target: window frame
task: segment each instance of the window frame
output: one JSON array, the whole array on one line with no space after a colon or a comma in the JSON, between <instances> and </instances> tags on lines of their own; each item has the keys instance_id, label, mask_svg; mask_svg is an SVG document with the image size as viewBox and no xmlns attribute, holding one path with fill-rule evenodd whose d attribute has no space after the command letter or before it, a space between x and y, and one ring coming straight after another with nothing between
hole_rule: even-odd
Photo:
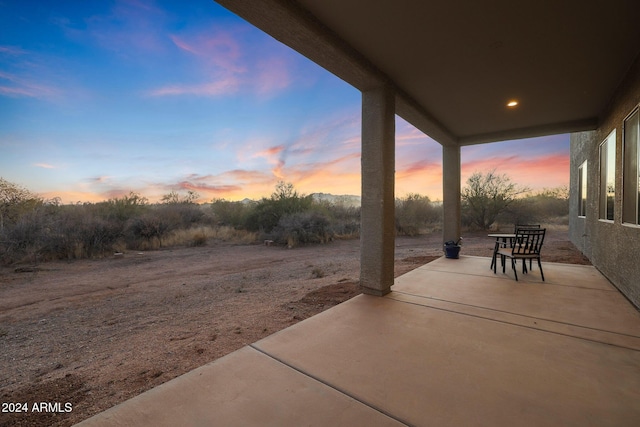
<instances>
[{"instance_id":1,"label":"window frame","mask_svg":"<svg viewBox=\"0 0 640 427\"><path fill-rule=\"evenodd\" d=\"M599 220L606 222L614 222L615 218L616 169L616 151L617 147L616 134L616 129L613 129L599 146L600 170L599 209ZM608 184L613 177L613 192L608 191ZM613 200L609 199L611 194L613 194ZM611 160L611 154L613 154L613 163ZM608 167L613 165L613 168Z\"/></svg>"},{"instance_id":2,"label":"window frame","mask_svg":"<svg viewBox=\"0 0 640 427\"><path fill-rule=\"evenodd\" d=\"M588 179L587 175L588 171L587 166L587 159L578 167L578 218L586 218L587 214L587 199Z\"/></svg>"},{"instance_id":3,"label":"window frame","mask_svg":"<svg viewBox=\"0 0 640 427\"><path fill-rule=\"evenodd\" d=\"M623 178L622 197L622 223L627 226L640 226L640 105L638 105L626 116L623 122L623 132L622 137L623 141L622 154L623 158L622 165ZM629 134L628 130L629 126L635 126L635 141L628 141ZM630 203L634 206L630 209L634 211L630 219L628 205ZM635 156L635 164L629 158L629 156ZM635 119L635 123L630 120ZM629 174L634 175L632 178Z\"/></svg>"}]
</instances>

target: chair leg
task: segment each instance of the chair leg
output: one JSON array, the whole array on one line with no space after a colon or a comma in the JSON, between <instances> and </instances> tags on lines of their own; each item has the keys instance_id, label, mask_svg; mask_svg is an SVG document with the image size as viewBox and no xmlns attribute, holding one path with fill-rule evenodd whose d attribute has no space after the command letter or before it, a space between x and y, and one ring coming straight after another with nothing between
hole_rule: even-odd
<instances>
[{"instance_id":1,"label":"chair leg","mask_svg":"<svg viewBox=\"0 0 640 427\"><path fill-rule=\"evenodd\" d=\"M517 280L518 282L517 270L516 266L516 262L515 258L513 258L511 259L512 263L512 267L514 274L516 282Z\"/></svg>"},{"instance_id":2,"label":"chair leg","mask_svg":"<svg viewBox=\"0 0 640 427\"><path fill-rule=\"evenodd\" d=\"M494 274L496 274L497 264L497 259L498 253L494 254L494 257L492 266Z\"/></svg>"},{"instance_id":3,"label":"chair leg","mask_svg":"<svg viewBox=\"0 0 640 427\"><path fill-rule=\"evenodd\" d=\"M543 271L542 269L541 262L540 258L537 258L538 264L540 269L542 280L545 281Z\"/></svg>"},{"instance_id":4,"label":"chair leg","mask_svg":"<svg viewBox=\"0 0 640 427\"><path fill-rule=\"evenodd\" d=\"M494 251L492 256L492 260L490 268L494 270L494 274L495 272L495 265L497 261L497 253L499 249L500 245L499 241L496 241L494 248Z\"/></svg>"}]
</instances>

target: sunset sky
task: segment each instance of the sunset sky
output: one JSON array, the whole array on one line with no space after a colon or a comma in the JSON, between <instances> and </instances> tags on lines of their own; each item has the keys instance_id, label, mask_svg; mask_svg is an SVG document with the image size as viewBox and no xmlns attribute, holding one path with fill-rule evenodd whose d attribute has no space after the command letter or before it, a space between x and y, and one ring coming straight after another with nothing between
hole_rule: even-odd
<instances>
[{"instance_id":1,"label":"sunset sky","mask_svg":"<svg viewBox=\"0 0 640 427\"><path fill-rule=\"evenodd\" d=\"M59 196L64 203L103 200L135 191L154 201L172 191L195 190L205 202L217 197L232 200L269 196L278 180L292 182L301 193L360 194L360 92L300 55L250 25L210 0L176 1L129 0L115 1L60 1L0 0L0 177L48 198ZM510 176L514 182L536 189L569 185L569 135L465 147L462 151L463 183L472 172L495 170ZM398 117L396 131L396 196L417 192L439 200L442 196L442 147Z\"/></svg>"}]
</instances>

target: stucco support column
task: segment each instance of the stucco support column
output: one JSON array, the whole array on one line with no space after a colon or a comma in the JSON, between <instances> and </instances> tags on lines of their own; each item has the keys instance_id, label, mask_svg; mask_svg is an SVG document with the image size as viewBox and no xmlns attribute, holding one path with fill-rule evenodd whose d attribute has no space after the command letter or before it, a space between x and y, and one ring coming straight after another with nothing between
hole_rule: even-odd
<instances>
[{"instance_id":1,"label":"stucco support column","mask_svg":"<svg viewBox=\"0 0 640 427\"><path fill-rule=\"evenodd\" d=\"M443 145L443 243L450 240L456 241L460 237L461 229L461 151L459 146L455 146Z\"/></svg>"},{"instance_id":2,"label":"stucco support column","mask_svg":"<svg viewBox=\"0 0 640 427\"><path fill-rule=\"evenodd\" d=\"M361 200L361 228L360 233L361 255L360 280L363 293L381 296L389 293L394 280L395 210L395 94L390 87L381 87L362 92L362 103Z\"/></svg>"}]
</instances>

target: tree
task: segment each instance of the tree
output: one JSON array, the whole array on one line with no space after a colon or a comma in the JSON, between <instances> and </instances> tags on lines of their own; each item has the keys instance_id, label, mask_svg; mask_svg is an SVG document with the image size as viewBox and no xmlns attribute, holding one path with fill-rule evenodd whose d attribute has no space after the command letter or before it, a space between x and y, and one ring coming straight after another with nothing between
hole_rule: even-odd
<instances>
[{"instance_id":1,"label":"tree","mask_svg":"<svg viewBox=\"0 0 640 427\"><path fill-rule=\"evenodd\" d=\"M488 229L495 221L498 215L506 211L510 205L514 203L519 195L529 192L529 188L520 186L512 182L510 178L506 175L497 175L495 169L484 174L479 172L473 173L468 179L466 185L463 189L461 195L463 212L469 222L483 229Z\"/></svg>"},{"instance_id":2,"label":"tree","mask_svg":"<svg viewBox=\"0 0 640 427\"><path fill-rule=\"evenodd\" d=\"M270 195L272 200L279 200L296 199L300 197L297 191L292 183L287 183L283 181L280 181L276 184L274 192Z\"/></svg>"}]
</instances>

